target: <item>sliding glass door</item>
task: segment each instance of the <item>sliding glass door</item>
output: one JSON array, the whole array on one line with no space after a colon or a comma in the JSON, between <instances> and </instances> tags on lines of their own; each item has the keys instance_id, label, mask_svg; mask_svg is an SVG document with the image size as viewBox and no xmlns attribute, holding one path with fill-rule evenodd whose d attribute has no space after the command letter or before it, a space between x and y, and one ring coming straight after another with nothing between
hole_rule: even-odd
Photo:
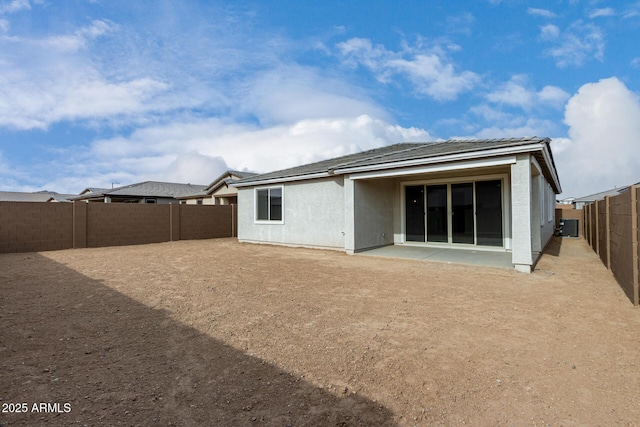
<instances>
[{"instance_id":1,"label":"sliding glass door","mask_svg":"<svg viewBox=\"0 0 640 427\"><path fill-rule=\"evenodd\" d=\"M406 240L409 241L425 242L425 221L424 198L424 188L423 184L418 186L405 186L405 202L406 220L405 224L406 228Z\"/></svg>"},{"instance_id":2,"label":"sliding glass door","mask_svg":"<svg viewBox=\"0 0 640 427\"><path fill-rule=\"evenodd\" d=\"M467 182L447 184L405 186L405 234L407 242L429 242L503 247L502 179L485 181Z\"/></svg>"},{"instance_id":3,"label":"sliding glass door","mask_svg":"<svg viewBox=\"0 0 640 427\"><path fill-rule=\"evenodd\" d=\"M503 235L502 194L502 187L500 179L491 181L480 181L475 183L476 195L476 211L477 245L494 246L503 246Z\"/></svg>"},{"instance_id":4,"label":"sliding glass door","mask_svg":"<svg viewBox=\"0 0 640 427\"><path fill-rule=\"evenodd\" d=\"M451 204L452 226L451 235L453 243L474 244L474 224L473 183L451 184Z\"/></svg>"},{"instance_id":5,"label":"sliding glass door","mask_svg":"<svg viewBox=\"0 0 640 427\"><path fill-rule=\"evenodd\" d=\"M426 186L427 196L427 215L426 219L427 225L427 242L448 242L448 220L447 185L444 185L430 185Z\"/></svg>"}]
</instances>

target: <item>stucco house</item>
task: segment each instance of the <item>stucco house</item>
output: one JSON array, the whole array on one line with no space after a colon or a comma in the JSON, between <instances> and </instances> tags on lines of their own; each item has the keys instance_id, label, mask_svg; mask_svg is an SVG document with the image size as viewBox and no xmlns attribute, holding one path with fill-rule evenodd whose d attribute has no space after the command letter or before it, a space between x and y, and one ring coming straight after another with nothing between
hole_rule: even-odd
<instances>
[{"instance_id":1,"label":"stucco house","mask_svg":"<svg viewBox=\"0 0 640 427\"><path fill-rule=\"evenodd\" d=\"M201 191L177 197L182 204L195 204L218 205L224 205L237 204L237 189L229 185L236 180L251 177L257 175L256 173L247 172L243 171L227 170L210 183L208 187Z\"/></svg>"},{"instance_id":2,"label":"stucco house","mask_svg":"<svg viewBox=\"0 0 640 427\"><path fill-rule=\"evenodd\" d=\"M95 188L88 188L84 190L77 196L70 199L76 201L106 203L131 203L164 204L179 203L178 197L205 190L206 185L198 184L191 184L175 183L152 181L147 181L109 189Z\"/></svg>"},{"instance_id":3,"label":"stucco house","mask_svg":"<svg viewBox=\"0 0 640 427\"><path fill-rule=\"evenodd\" d=\"M351 253L387 245L408 245L511 252L515 270L530 272L542 250L553 234L555 195L562 193L548 138L528 137L519 138L480 140L453 140L423 143L402 143L239 180L231 184L238 188L238 237L240 241L338 249Z\"/></svg>"}]
</instances>

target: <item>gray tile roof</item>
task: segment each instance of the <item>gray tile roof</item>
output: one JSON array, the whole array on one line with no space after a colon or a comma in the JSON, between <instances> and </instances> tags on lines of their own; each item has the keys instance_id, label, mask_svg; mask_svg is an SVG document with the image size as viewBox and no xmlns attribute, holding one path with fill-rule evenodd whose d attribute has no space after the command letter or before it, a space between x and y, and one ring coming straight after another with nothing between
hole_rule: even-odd
<instances>
[{"instance_id":1,"label":"gray tile roof","mask_svg":"<svg viewBox=\"0 0 640 427\"><path fill-rule=\"evenodd\" d=\"M452 140L424 143L406 150L400 150L392 153L364 159L359 161L351 161L334 169L349 167L370 166L380 164L416 159L425 159L448 155L477 152L501 148L522 146L544 141L543 138L519 138L476 140Z\"/></svg>"},{"instance_id":2,"label":"gray tile roof","mask_svg":"<svg viewBox=\"0 0 640 427\"><path fill-rule=\"evenodd\" d=\"M222 174L212 181L206 189L205 192L209 192L213 189L217 188L221 182L227 183L235 181L239 179L243 179L253 177L258 175L257 173L240 171L232 170L228 170ZM232 178L232 176L236 176L239 178Z\"/></svg>"},{"instance_id":3,"label":"gray tile roof","mask_svg":"<svg viewBox=\"0 0 640 427\"><path fill-rule=\"evenodd\" d=\"M252 177L258 175L257 173L249 172L245 171L227 170L210 183L206 188L201 191L196 192L192 194L189 194L178 197L184 199L191 199L195 198L206 197L210 195L223 183L227 185L240 179ZM240 178L232 178L232 176L236 176Z\"/></svg>"},{"instance_id":4,"label":"gray tile roof","mask_svg":"<svg viewBox=\"0 0 640 427\"><path fill-rule=\"evenodd\" d=\"M0 191L0 201L25 202L46 202L53 198L58 201L69 201L68 197L72 197L75 195L60 194L52 191L26 192L12 192Z\"/></svg>"},{"instance_id":5,"label":"gray tile roof","mask_svg":"<svg viewBox=\"0 0 640 427\"><path fill-rule=\"evenodd\" d=\"M78 195L72 194L63 194L53 193L48 200L49 201L54 200L58 202L71 202L73 197L74 198Z\"/></svg>"},{"instance_id":6,"label":"gray tile roof","mask_svg":"<svg viewBox=\"0 0 640 427\"><path fill-rule=\"evenodd\" d=\"M51 197L51 193L45 193L39 192L35 193L21 192L16 192L0 191L0 201L21 202L45 202Z\"/></svg>"},{"instance_id":7,"label":"gray tile roof","mask_svg":"<svg viewBox=\"0 0 640 427\"><path fill-rule=\"evenodd\" d=\"M85 192L97 193L101 194L105 192L106 191L111 190L108 188L101 188L93 187L89 187L84 190L83 191L81 194Z\"/></svg>"},{"instance_id":8,"label":"gray tile roof","mask_svg":"<svg viewBox=\"0 0 640 427\"><path fill-rule=\"evenodd\" d=\"M393 168L393 164L412 160L429 159L456 154L473 153L504 148L516 148L530 145L538 147L542 144L549 146L550 139L546 138L529 137L521 138L506 138L498 139L470 140L454 139L445 141L408 143L401 143L353 154L277 171L239 180L235 183L243 184L254 183L258 184L263 181L268 181L272 182L281 179L310 176L348 168L365 168L385 164ZM537 159L542 166L546 168L545 174L550 183L554 181L550 177L555 174L555 165L551 156L551 165L547 165L541 155L536 155Z\"/></svg>"},{"instance_id":9,"label":"gray tile roof","mask_svg":"<svg viewBox=\"0 0 640 427\"><path fill-rule=\"evenodd\" d=\"M258 175L257 173L245 171L229 170L228 173L239 177L240 179L254 176Z\"/></svg>"},{"instance_id":10,"label":"gray tile roof","mask_svg":"<svg viewBox=\"0 0 640 427\"><path fill-rule=\"evenodd\" d=\"M638 183L626 186L624 186L585 196L573 199L574 203L578 202L587 203L599 200L604 200L608 196L616 196L628 190L632 185L636 185L640 184L640 181Z\"/></svg>"},{"instance_id":11,"label":"gray tile roof","mask_svg":"<svg viewBox=\"0 0 640 427\"><path fill-rule=\"evenodd\" d=\"M137 183L112 189L103 190L95 193L89 193L75 197L75 200L82 200L105 196L116 197L155 197L176 198L180 196L191 194L204 190L207 186L202 184L186 184L151 181L145 181L145 182Z\"/></svg>"},{"instance_id":12,"label":"gray tile roof","mask_svg":"<svg viewBox=\"0 0 640 427\"><path fill-rule=\"evenodd\" d=\"M264 181L281 178L286 178L300 176L311 175L332 170L339 166L368 159L391 154L423 146L426 143L400 143L392 145L330 159L286 169L258 175L254 177L246 178L236 181L238 183L258 181Z\"/></svg>"}]
</instances>

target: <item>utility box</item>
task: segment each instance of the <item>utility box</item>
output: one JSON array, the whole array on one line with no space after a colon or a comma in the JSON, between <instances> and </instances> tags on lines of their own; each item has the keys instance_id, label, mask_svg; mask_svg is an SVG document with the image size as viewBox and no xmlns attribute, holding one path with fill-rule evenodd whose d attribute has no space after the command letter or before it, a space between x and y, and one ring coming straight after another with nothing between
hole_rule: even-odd
<instances>
[{"instance_id":1,"label":"utility box","mask_svg":"<svg viewBox=\"0 0 640 427\"><path fill-rule=\"evenodd\" d=\"M565 237L579 237L579 219L560 219L559 226L560 224L560 236Z\"/></svg>"}]
</instances>

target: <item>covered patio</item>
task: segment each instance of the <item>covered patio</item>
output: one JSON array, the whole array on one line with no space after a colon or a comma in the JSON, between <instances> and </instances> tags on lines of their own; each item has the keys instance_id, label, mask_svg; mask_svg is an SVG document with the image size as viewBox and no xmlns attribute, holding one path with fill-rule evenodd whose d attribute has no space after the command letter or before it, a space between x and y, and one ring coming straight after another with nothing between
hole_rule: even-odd
<instances>
[{"instance_id":1,"label":"covered patio","mask_svg":"<svg viewBox=\"0 0 640 427\"><path fill-rule=\"evenodd\" d=\"M356 253L359 255L420 260L450 263L513 269L514 265L512 261L512 253L504 251L476 250L403 245L390 245Z\"/></svg>"}]
</instances>

